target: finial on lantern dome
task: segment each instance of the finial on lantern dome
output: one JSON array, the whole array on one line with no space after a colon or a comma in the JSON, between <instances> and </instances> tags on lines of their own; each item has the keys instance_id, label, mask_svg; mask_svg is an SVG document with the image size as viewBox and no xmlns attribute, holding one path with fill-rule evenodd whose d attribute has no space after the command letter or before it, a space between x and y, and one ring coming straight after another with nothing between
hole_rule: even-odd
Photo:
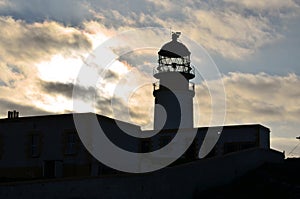
<instances>
[{"instance_id":1,"label":"finial on lantern dome","mask_svg":"<svg viewBox=\"0 0 300 199\"><path fill-rule=\"evenodd\" d=\"M172 32L172 39L173 41L177 41L177 40L181 34L181 32Z\"/></svg>"}]
</instances>

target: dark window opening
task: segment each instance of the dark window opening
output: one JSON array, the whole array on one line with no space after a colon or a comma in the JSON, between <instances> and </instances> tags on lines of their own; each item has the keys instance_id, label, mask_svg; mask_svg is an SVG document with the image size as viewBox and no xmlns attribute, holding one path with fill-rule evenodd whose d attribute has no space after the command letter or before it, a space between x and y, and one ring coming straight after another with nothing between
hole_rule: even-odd
<instances>
[{"instance_id":1,"label":"dark window opening","mask_svg":"<svg viewBox=\"0 0 300 199\"><path fill-rule=\"evenodd\" d=\"M66 136L65 151L65 155L75 155L77 152L77 134L75 133L67 133Z\"/></svg>"},{"instance_id":2,"label":"dark window opening","mask_svg":"<svg viewBox=\"0 0 300 199\"><path fill-rule=\"evenodd\" d=\"M30 136L30 153L31 157L39 157L40 153L40 135L36 134L34 134Z\"/></svg>"}]
</instances>

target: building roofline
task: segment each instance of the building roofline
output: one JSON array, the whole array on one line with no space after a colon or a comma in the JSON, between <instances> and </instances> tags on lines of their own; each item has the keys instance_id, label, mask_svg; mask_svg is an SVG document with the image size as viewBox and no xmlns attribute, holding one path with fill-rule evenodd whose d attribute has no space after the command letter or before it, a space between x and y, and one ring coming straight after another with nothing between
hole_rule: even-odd
<instances>
[{"instance_id":1,"label":"building roofline","mask_svg":"<svg viewBox=\"0 0 300 199\"><path fill-rule=\"evenodd\" d=\"M23 116L16 118L0 118L0 123L2 123L14 121L18 121L36 119L46 118L65 117L70 117L74 115L72 114L83 114L81 115L88 114L94 114L98 117L100 117L104 119L113 120L119 122L126 123L140 128L140 126L138 125L123 121L117 119L111 118L107 116L94 113L90 112L86 112L84 113L69 113L59 114L41 115L27 116ZM260 127L271 130L269 128L261 124L253 123L249 123L247 124L232 124L221 126L207 126L191 128L183 128L186 130L197 129L216 128L226 127L227 128L239 128L247 126L250 127ZM164 129L163 132L171 132L178 129ZM154 130L144 130L146 131L141 131L144 132L150 132Z\"/></svg>"},{"instance_id":2,"label":"building roofline","mask_svg":"<svg viewBox=\"0 0 300 199\"><path fill-rule=\"evenodd\" d=\"M61 117L71 117L75 114L83 115L92 114L90 115L95 115L99 118L110 120L115 120L113 121L129 124L140 128L140 126L131 123L116 119L108 117L108 116L98 114L90 112L86 112L84 113L69 113L59 114L41 115L27 116L23 116L16 118L0 118L0 123L10 122L15 121L20 121L36 119L54 118Z\"/></svg>"},{"instance_id":3,"label":"building roofline","mask_svg":"<svg viewBox=\"0 0 300 199\"><path fill-rule=\"evenodd\" d=\"M270 131L269 127L267 127L261 124L257 124L253 123L254 124L235 124L220 126L207 126L191 128L184 128L182 129L189 130L200 129L217 128L222 128L220 127L227 128L234 128L251 127L259 127L267 129ZM161 130L164 132L172 132L178 129L163 129L165 130ZM146 133L149 132L154 131L152 130L144 130L146 131L142 131Z\"/></svg>"}]
</instances>

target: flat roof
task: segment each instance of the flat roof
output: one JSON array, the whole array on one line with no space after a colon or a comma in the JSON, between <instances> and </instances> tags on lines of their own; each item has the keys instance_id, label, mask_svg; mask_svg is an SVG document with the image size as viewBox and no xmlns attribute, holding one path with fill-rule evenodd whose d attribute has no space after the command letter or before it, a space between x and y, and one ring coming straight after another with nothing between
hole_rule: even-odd
<instances>
[{"instance_id":1,"label":"flat roof","mask_svg":"<svg viewBox=\"0 0 300 199\"><path fill-rule=\"evenodd\" d=\"M138 125L123 121L108 117L109 116L100 115L95 113L89 112L85 112L87 113L71 113L59 114L45 115L25 116L21 116L17 118L0 118L0 123L3 123L15 121L33 120L36 119L50 119L63 117L68 118L73 116L73 114L81 114L83 115L88 114L95 115L99 118L100 117L104 119L111 120L128 124L133 126L140 127ZM182 128L186 130L199 129L218 128L224 127L222 128L236 128L255 127L259 127L267 129L269 129L268 127L264 126L261 124L253 124L249 123L247 124L232 124L221 126L208 126L189 128ZM164 129L163 132L172 132L178 129ZM145 132L144 133L155 131L153 130L145 130L141 132Z\"/></svg>"}]
</instances>

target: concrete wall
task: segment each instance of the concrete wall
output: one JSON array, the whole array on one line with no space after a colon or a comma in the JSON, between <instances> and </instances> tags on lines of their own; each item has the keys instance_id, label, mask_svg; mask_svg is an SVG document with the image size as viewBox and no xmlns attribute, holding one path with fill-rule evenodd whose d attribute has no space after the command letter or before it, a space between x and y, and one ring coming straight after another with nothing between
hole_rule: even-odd
<instances>
[{"instance_id":1,"label":"concrete wall","mask_svg":"<svg viewBox=\"0 0 300 199\"><path fill-rule=\"evenodd\" d=\"M29 182L10 184L2 184L0 187L0 198L8 198L12 199L16 198L49 199L55 198L74 199L125 198L141 198L145 199L149 198L168 198L177 199L202 198L199 192L207 188L228 183L234 179L267 162L280 162L284 159L283 154L276 151L263 149L253 149L245 151L231 154L216 158L203 159L189 164L168 168L155 172L147 174L118 176L113 177L93 178L45 181Z\"/></svg>"}]
</instances>

